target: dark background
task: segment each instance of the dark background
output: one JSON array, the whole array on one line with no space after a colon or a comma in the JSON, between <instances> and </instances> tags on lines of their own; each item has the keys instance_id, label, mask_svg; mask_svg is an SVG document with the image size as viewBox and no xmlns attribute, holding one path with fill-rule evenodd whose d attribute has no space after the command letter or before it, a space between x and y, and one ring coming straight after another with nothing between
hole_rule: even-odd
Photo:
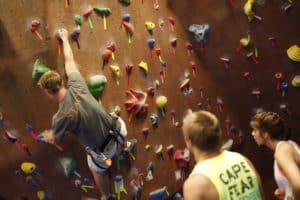
<instances>
[{"instance_id":1,"label":"dark background","mask_svg":"<svg viewBox=\"0 0 300 200\"><path fill-rule=\"evenodd\" d=\"M52 193L54 199L80 199L80 196L99 197L97 191L84 192L74 186L75 177L66 178L58 161L59 157L70 156L76 159L78 163L77 170L83 177L92 178L87 166L84 149L73 137L66 137L62 144L65 152L60 152L50 145L35 142L25 128L26 123L31 123L36 133L50 127L52 115L56 112L57 105L48 99L31 78L31 74L34 61L39 57L50 68L63 73L63 55L57 55L57 42L54 35L58 28L64 27L71 32L75 26L73 18L75 14L82 14L89 4L99 7L109 7L113 12L107 19L108 30L104 32L102 18L93 13L92 18L94 29L90 29L84 20L79 41L82 49L77 49L76 42L71 43L75 58L86 81L93 74L103 74L109 79L101 101L110 112L118 104L122 109L121 115L125 120L129 130L128 138L136 138L138 142L135 161L121 163L121 170L111 169L112 180L116 174L123 174L128 195L122 194L121 199L132 199L129 182L134 178L131 172L136 168L142 173L147 173L147 168L151 160L155 165L154 178L151 182L144 181L142 188L142 199L155 189L167 186L170 193L177 191L183 183L175 180L174 172L176 168L175 162L169 159L165 149L169 144L174 144L176 150L185 148L180 128L172 127L170 111L176 109L176 120L180 122L187 108L197 110L199 101L203 104L202 109L207 109L210 101L214 113L218 115L226 133L225 119L230 119L236 128L236 132L244 135L243 144L239 142L238 137L225 134L224 139L234 137L234 149L249 157L261 175L267 199L273 199L273 192L276 187L273 177L272 152L256 146L251 136L249 121L255 110L260 108L277 112L283 117L292 131L292 139L300 142L299 133L299 88L290 87L284 98L276 88L276 82L272 76L277 72L283 72L289 84L294 75L300 73L299 63L292 62L286 55L286 50L292 45L299 44L299 20L300 14L299 4L296 0L289 12L284 12L282 8L287 1L279 0L257 0L254 6L255 14L263 18L249 23L243 12L244 1L235 1L235 8L226 0L217 1L203 0L199 1L159 0L160 9L157 13L153 8L155 1L145 0L143 5L141 1L133 1L131 5L124 8L116 1L83 1L77 2L70 0L70 5L67 9L62 0L46 0L42 1L24 0L8 1L0 0L0 109L4 118L4 126L0 130L2 135L6 129L14 134L20 142L28 144L32 156L22 155L15 146L3 139L0 140L0 196L7 200L16 199L23 195L31 199L37 199L36 194L37 190L43 190ZM158 128L152 128L149 117L128 121L129 114L123 104L127 99L125 93L127 89L125 65L133 62L134 67L131 79L131 88L146 91L155 79L159 80L159 70L163 68L154 52L152 61L150 58L146 40L151 36L147 33L144 23L149 20L157 24L152 36L156 41L156 47L161 47L161 56L167 62L165 82L155 92L155 96L164 95L168 98L165 118L159 119ZM119 87L115 82L108 67L102 70L101 52L109 40L117 43L116 60L110 60L109 64L116 64L120 66L122 73ZM198 46L188 31L189 24L210 23L211 29L204 52L200 52ZM42 176L33 178L39 183L38 188L33 188L20 177L15 174L22 162L34 162ZM189 61L195 61L197 65L195 78L191 76L191 86L193 93L186 96L179 90L179 86L189 68ZM135 30L132 40L132 44L128 44L126 34L119 26L123 13L130 13ZM41 24L38 30L45 39L41 42L30 30L30 24L33 19L39 19ZM240 39L247 36L249 30L252 38L249 48L242 48L240 52L234 51ZM142 60L148 63L150 80L148 84L137 66ZM245 54L252 50L255 45L258 49L259 56L257 65L245 58ZM147 140L151 147L149 151L145 151L142 133L142 127L147 127L151 130ZM161 143L164 148L164 161L160 162L153 151ZM189 57L184 46L186 41L192 41L195 52ZM219 57L230 56L230 69L226 70ZM224 103L223 113L218 112L216 101L220 97ZM170 29L168 19L170 15L176 20L174 33ZM271 35L276 38L276 46L270 50L268 39ZM170 41L171 37L177 37L177 46L174 54ZM290 116L279 106L283 103L287 104L292 112ZM251 92L255 87L261 90L261 98L256 98ZM149 114L158 111L148 98ZM166 23L162 31L158 26L158 18L163 18ZM248 81L241 76L248 70L253 77ZM205 98L200 95L203 89Z\"/></svg>"}]
</instances>

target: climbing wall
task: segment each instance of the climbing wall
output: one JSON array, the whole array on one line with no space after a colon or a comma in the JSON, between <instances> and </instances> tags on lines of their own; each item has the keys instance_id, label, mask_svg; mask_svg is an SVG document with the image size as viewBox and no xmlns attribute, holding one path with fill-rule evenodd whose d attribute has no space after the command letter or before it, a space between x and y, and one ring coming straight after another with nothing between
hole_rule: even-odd
<instances>
[{"instance_id":1,"label":"climbing wall","mask_svg":"<svg viewBox=\"0 0 300 200\"><path fill-rule=\"evenodd\" d=\"M8 2L3 0L0 3L0 126L1 135L0 172L1 176L0 199L39 199L36 193L50 195L55 199L80 199L84 197L99 199L99 192L92 188L93 183L84 181L92 178L86 163L84 148L70 134L59 145L64 149L36 141L34 135L51 126L52 115L57 111L57 105L49 100L37 86L31 75L35 61L39 59L48 67L64 74L63 57L60 51L60 43L54 35L58 28L65 27L74 37L79 36L77 41L70 39L75 59L82 74L87 82L94 75L104 75L108 80L100 101L108 111L113 111L117 105L121 108L121 116L128 126L128 139L136 139L138 142L132 155L117 162L110 171L112 192L115 179L122 176L124 187L128 193L121 192L121 199L132 199L136 194L136 189L141 190L141 199L147 198L151 192L155 191L162 196L170 196L181 188L185 176L173 159L174 154L185 148L180 126L182 118L188 108L209 110L219 116L224 132L224 142L233 138L233 149L246 155L252 160L262 177L267 199L272 199L275 186L272 175L272 153L266 150L257 148L250 135L249 120L254 111L260 108L277 112L286 120L292 131L292 138L299 142L297 118L299 119L299 89L291 85L292 78L300 72L299 63L289 59L285 51L293 45L299 44L299 27L296 21L300 16L299 3L280 0L271 1L257 0L250 9L256 14L250 22L242 9L247 1L226 0L222 1L196 0L183 1L173 0L136 0L126 5L116 1L84 1L46 0L42 1L20 0ZM130 89L149 94L139 102L149 109L146 114L135 116L134 112L142 113L135 109L127 110L125 102L130 100L128 93ZM189 29L190 24L206 24L210 26L207 41L195 39ZM75 173L69 174L65 173L60 161L67 156L77 163ZM26 174L23 167L26 162L34 163L37 167L34 172ZM104 54L112 43L115 47L111 57ZM100 9L100 15L93 10L87 18L89 6ZM80 16L82 20L80 27L74 16ZM280 76L278 89L275 77ZM120 75L114 73L114 69L120 69ZM191 157L190 168L195 163ZM130 65L133 69L128 73Z\"/></svg>"}]
</instances>

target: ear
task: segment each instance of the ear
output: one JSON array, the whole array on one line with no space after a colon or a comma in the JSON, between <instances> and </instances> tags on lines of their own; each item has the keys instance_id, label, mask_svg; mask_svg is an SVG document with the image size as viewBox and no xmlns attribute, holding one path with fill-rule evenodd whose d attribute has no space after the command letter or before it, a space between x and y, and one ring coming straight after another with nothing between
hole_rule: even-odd
<instances>
[{"instance_id":1,"label":"ear","mask_svg":"<svg viewBox=\"0 0 300 200\"><path fill-rule=\"evenodd\" d=\"M53 93L47 89L44 89L45 94L50 98L53 99L54 97Z\"/></svg>"},{"instance_id":2,"label":"ear","mask_svg":"<svg viewBox=\"0 0 300 200\"><path fill-rule=\"evenodd\" d=\"M47 90L49 89L44 89L44 92L48 95L52 95L51 91Z\"/></svg>"},{"instance_id":3,"label":"ear","mask_svg":"<svg viewBox=\"0 0 300 200\"><path fill-rule=\"evenodd\" d=\"M269 133L265 131L266 132L262 132L261 135L264 140L265 138L265 140L270 138L270 137Z\"/></svg>"},{"instance_id":4,"label":"ear","mask_svg":"<svg viewBox=\"0 0 300 200\"><path fill-rule=\"evenodd\" d=\"M189 148L192 147L192 144L191 140L187 138L188 139L185 139L186 146Z\"/></svg>"},{"instance_id":5,"label":"ear","mask_svg":"<svg viewBox=\"0 0 300 200\"><path fill-rule=\"evenodd\" d=\"M188 110L187 108L186 115L187 115L192 113L193 112L191 108L189 108Z\"/></svg>"},{"instance_id":6,"label":"ear","mask_svg":"<svg viewBox=\"0 0 300 200\"><path fill-rule=\"evenodd\" d=\"M50 94L48 90L49 89L45 89L44 87L43 91L48 95Z\"/></svg>"}]
</instances>

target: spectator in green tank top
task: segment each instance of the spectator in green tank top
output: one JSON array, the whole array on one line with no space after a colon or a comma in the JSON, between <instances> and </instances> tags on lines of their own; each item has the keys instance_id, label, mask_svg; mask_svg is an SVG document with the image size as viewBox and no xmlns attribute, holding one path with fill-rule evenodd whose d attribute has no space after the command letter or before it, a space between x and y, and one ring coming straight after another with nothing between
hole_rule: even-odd
<instances>
[{"instance_id":1,"label":"spectator in green tank top","mask_svg":"<svg viewBox=\"0 0 300 200\"><path fill-rule=\"evenodd\" d=\"M206 111L200 111L196 112L190 112L183 120L183 125L182 129L184 138L187 148L191 151L194 156L196 163L193 170L185 182L183 188L183 195L185 200L234 200L251 199L259 200L263 199L263 193L260 178L252 164L248 159L239 153L228 151L222 149L222 132L219 121L215 115Z\"/></svg>"}]
</instances>

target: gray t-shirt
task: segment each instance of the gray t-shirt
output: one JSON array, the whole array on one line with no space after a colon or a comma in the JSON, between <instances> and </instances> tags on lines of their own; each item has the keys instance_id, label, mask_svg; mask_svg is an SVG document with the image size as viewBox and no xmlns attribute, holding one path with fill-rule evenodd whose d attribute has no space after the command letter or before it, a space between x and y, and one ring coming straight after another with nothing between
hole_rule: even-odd
<instances>
[{"instance_id":1,"label":"gray t-shirt","mask_svg":"<svg viewBox=\"0 0 300 200\"><path fill-rule=\"evenodd\" d=\"M54 132L56 140L60 140L67 132L73 133L79 140L83 145L88 146L92 149L95 149L101 147L109 131L112 127L113 119L111 115L105 110L103 106L98 103L95 98L91 95L83 78L79 72L71 72L68 77L67 90L66 94L64 98L59 104L59 108L57 112L53 117L52 122L52 128ZM116 124L118 131L120 128L120 123L116 120Z\"/></svg>"}]
</instances>

